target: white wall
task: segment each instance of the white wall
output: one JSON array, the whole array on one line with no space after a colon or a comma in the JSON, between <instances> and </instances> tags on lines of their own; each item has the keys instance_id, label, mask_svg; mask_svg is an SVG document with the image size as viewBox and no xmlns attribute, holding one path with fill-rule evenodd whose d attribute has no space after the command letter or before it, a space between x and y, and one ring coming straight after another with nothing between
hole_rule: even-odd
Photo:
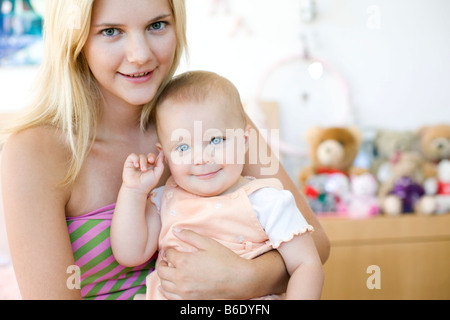
<instances>
[{"instance_id":1,"label":"white wall","mask_svg":"<svg viewBox=\"0 0 450 320\"><path fill-rule=\"evenodd\" d=\"M317 20L310 25L300 22L301 0L187 0L190 53L190 63L188 67L192 69L209 69L225 75L235 82L240 90L244 100L251 98L265 72L281 59L302 52L301 33L305 33L311 48L311 54L324 60L337 69L347 82L350 90L351 106L355 112L357 124L366 127L388 127L400 129L413 129L423 124L439 122L450 118L450 58L450 0L317 0L318 8ZM236 29L241 17L243 23ZM264 92L270 96L270 87ZM227 14L226 9L227 3L230 9ZM296 114L298 109L289 111Z\"/></svg>"},{"instance_id":2,"label":"white wall","mask_svg":"<svg viewBox=\"0 0 450 320\"><path fill-rule=\"evenodd\" d=\"M279 102L282 140L295 152L300 151L291 148L304 148L305 144L303 137L306 129L315 124L329 125L356 124L369 135L379 128L387 128L401 130L415 130L423 125L445 122L450 123L450 21L450 0L317 0L317 18L311 23L301 22L300 11L306 0L187 0L188 10L188 36L190 48L190 61L184 69L205 69L217 72L227 77L237 85L245 102L251 104L263 80L265 85L260 97L271 100L275 99ZM267 72L284 59L303 53L306 44L312 57L322 60L329 70L320 80L314 80L306 73L310 62L299 60L283 64L266 78ZM305 160L287 155L283 159L289 173L294 177L299 166Z\"/></svg>"}]
</instances>

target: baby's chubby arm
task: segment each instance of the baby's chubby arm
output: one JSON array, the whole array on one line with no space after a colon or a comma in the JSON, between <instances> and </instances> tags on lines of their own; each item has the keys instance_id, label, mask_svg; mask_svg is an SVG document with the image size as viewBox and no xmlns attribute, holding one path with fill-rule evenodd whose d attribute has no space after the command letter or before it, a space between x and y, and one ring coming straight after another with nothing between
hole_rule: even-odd
<instances>
[{"instance_id":1,"label":"baby's chubby arm","mask_svg":"<svg viewBox=\"0 0 450 320\"><path fill-rule=\"evenodd\" d=\"M278 249L284 260L287 270L291 276L288 285L286 296L286 300L316 300L320 299L321 295L324 277L322 265L321 261L316 249L310 233L303 234L295 236L291 241L283 243L281 245Z\"/></svg>"},{"instance_id":2,"label":"baby's chubby arm","mask_svg":"<svg viewBox=\"0 0 450 320\"><path fill-rule=\"evenodd\" d=\"M123 170L123 182L118 197L112 221L111 230L111 244L114 255L117 261L123 266L132 267L140 265L148 261L157 249L160 230L160 218L155 205L148 199L148 195L157 185L163 173L164 169L163 160L164 156L161 152L156 159L150 154L146 156L144 155L131 154L125 162Z\"/></svg>"}]
</instances>

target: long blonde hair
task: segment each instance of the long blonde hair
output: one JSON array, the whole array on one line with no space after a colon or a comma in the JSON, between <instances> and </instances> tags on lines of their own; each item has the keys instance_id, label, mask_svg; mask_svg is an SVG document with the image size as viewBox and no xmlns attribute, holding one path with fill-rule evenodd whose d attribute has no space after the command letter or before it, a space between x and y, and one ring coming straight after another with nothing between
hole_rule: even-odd
<instances>
[{"instance_id":1,"label":"long blonde hair","mask_svg":"<svg viewBox=\"0 0 450 320\"><path fill-rule=\"evenodd\" d=\"M94 0L47 0L44 21L44 32L45 54L36 79L36 85L29 107L15 120L14 125L4 131L0 144L4 143L8 135L17 132L38 126L52 126L64 134L72 151L72 156L66 176L62 184L72 183L76 178L95 138L101 95L96 81L90 70L82 51L89 35ZM174 60L171 69L162 84L156 98L174 74L186 47L186 16L184 0L168 0L172 9L176 25L177 43ZM146 130L154 100L143 106L141 116L141 129Z\"/></svg>"}]
</instances>

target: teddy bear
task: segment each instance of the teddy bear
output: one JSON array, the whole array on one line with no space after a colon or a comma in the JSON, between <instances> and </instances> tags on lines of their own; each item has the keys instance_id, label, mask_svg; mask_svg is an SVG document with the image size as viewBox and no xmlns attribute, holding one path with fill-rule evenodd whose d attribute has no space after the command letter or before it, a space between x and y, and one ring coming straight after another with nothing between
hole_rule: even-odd
<instances>
[{"instance_id":1,"label":"teddy bear","mask_svg":"<svg viewBox=\"0 0 450 320\"><path fill-rule=\"evenodd\" d=\"M418 140L418 136L417 132L409 130L390 130L380 129L376 134L374 141L375 155L371 165L371 171L376 177L380 183L385 182L391 175L389 162L392 158L398 156L399 152L412 151L419 151Z\"/></svg>"},{"instance_id":2,"label":"teddy bear","mask_svg":"<svg viewBox=\"0 0 450 320\"><path fill-rule=\"evenodd\" d=\"M389 162L389 170L391 174L384 182L380 183L378 195L380 206L383 212L387 215L398 215L402 213L411 213L420 211L416 206L421 200L425 194L423 183L424 182L422 168L424 159L419 152L411 151L399 152L396 157L392 158Z\"/></svg>"},{"instance_id":3,"label":"teddy bear","mask_svg":"<svg viewBox=\"0 0 450 320\"><path fill-rule=\"evenodd\" d=\"M450 160L446 159L442 159L437 166L437 177L430 177L425 180L424 184L425 194L427 194L423 197L418 205L418 212L422 214L441 214L450 212Z\"/></svg>"},{"instance_id":4,"label":"teddy bear","mask_svg":"<svg viewBox=\"0 0 450 320\"><path fill-rule=\"evenodd\" d=\"M418 130L418 134L420 146L420 150L426 161L424 168L424 178L437 178L437 166L440 161L446 159L450 159L450 125L445 124L424 126Z\"/></svg>"},{"instance_id":5,"label":"teddy bear","mask_svg":"<svg viewBox=\"0 0 450 320\"><path fill-rule=\"evenodd\" d=\"M320 174L327 173L341 173L347 175L351 174L357 168L353 168L353 163L357 155L361 141L361 134L357 127L317 127L309 128L305 136L309 149L309 157L311 164L300 171L299 176L299 182L301 186L304 186L309 177Z\"/></svg>"},{"instance_id":6,"label":"teddy bear","mask_svg":"<svg viewBox=\"0 0 450 320\"><path fill-rule=\"evenodd\" d=\"M301 188L310 202L311 206L315 212L331 211L335 211L344 194L348 191L349 181L349 176L353 173L362 173L365 169L353 167L353 163L357 155L361 141L361 134L358 128L352 127L317 127L309 128L306 134L306 141L309 147L309 153L310 165L302 169L299 173L298 177Z\"/></svg>"}]
</instances>

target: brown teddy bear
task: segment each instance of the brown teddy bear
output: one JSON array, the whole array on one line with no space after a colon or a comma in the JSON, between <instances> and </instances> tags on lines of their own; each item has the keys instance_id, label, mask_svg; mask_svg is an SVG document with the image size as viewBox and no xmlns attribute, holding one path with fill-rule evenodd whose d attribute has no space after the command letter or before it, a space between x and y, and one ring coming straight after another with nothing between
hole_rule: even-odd
<instances>
[{"instance_id":1,"label":"brown teddy bear","mask_svg":"<svg viewBox=\"0 0 450 320\"><path fill-rule=\"evenodd\" d=\"M306 196L310 205L314 212L321 215L326 214L346 214L345 209L346 205L345 200L349 194L351 186L351 182L350 177L355 174L360 174L368 170L355 168L353 164L358 153L361 142L361 136L360 132L357 128L349 127L313 127L306 133L306 140L309 146L309 156L311 163L309 166L302 169L299 174L299 182L303 192Z\"/></svg>"},{"instance_id":2,"label":"brown teddy bear","mask_svg":"<svg viewBox=\"0 0 450 320\"><path fill-rule=\"evenodd\" d=\"M423 127L418 130L420 146L420 149L426 161L424 168L424 178L437 178L437 166L440 161L446 159L450 160L450 125L444 124Z\"/></svg>"},{"instance_id":3,"label":"brown teddy bear","mask_svg":"<svg viewBox=\"0 0 450 320\"><path fill-rule=\"evenodd\" d=\"M353 173L362 173L362 169L357 169L353 167L353 163L358 153L361 140L361 134L358 128L350 127L313 127L306 132L306 141L309 147L309 156L311 163L309 166L302 169L299 174L299 182L302 187L306 186L306 181L312 176L327 173L341 173L348 176Z\"/></svg>"}]
</instances>

